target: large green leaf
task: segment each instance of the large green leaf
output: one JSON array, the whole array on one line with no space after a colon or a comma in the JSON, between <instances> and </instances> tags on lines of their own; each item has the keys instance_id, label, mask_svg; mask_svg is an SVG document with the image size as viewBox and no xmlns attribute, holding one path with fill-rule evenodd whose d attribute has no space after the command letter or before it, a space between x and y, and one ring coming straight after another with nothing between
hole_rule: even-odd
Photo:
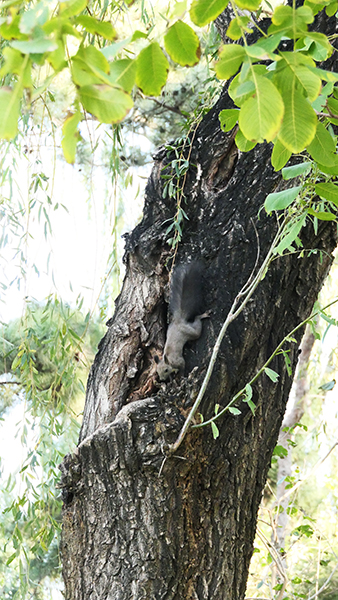
<instances>
[{"instance_id":1,"label":"large green leaf","mask_svg":"<svg viewBox=\"0 0 338 600\"><path fill-rule=\"evenodd\" d=\"M267 213L278 210L282 210L290 206L297 197L301 189L301 185L278 192L269 194L266 198L264 205L265 209Z\"/></svg>"},{"instance_id":2,"label":"large green leaf","mask_svg":"<svg viewBox=\"0 0 338 600\"><path fill-rule=\"evenodd\" d=\"M169 29L164 38L165 49L169 55L174 61L183 66L192 66L198 63L201 54L199 38L190 26L186 24L182 21L178 20Z\"/></svg>"},{"instance_id":3,"label":"large green leaf","mask_svg":"<svg viewBox=\"0 0 338 600\"><path fill-rule=\"evenodd\" d=\"M321 79L319 75L314 72L311 68L315 66L314 62L310 57L297 53L286 52L281 54L282 58L277 64L274 78L278 87L286 92L291 87L291 82L312 102L317 98L321 90Z\"/></svg>"},{"instance_id":4,"label":"large green leaf","mask_svg":"<svg viewBox=\"0 0 338 600\"><path fill-rule=\"evenodd\" d=\"M47 38L40 37L27 41L14 41L10 43L10 46L18 50L24 54L43 54L46 52L51 52L58 49L58 47L56 42Z\"/></svg>"},{"instance_id":5,"label":"large green leaf","mask_svg":"<svg viewBox=\"0 0 338 600\"><path fill-rule=\"evenodd\" d=\"M193 0L190 10L190 17L193 23L200 27L204 26L215 19L215 18L221 14L228 4L228 0Z\"/></svg>"},{"instance_id":6,"label":"large green leaf","mask_svg":"<svg viewBox=\"0 0 338 600\"><path fill-rule=\"evenodd\" d=\"M306 6L302 6L294 10L291 6L285 5L278 5L276 8L272 17L272 23L269 28L268 33L273 34L278 32L282 32L293 39L297 38L299 34L307 32L307 25L313 22L314 16L310 7Z\"/></svg>"},{"instance_id":7,"label":"large green leaf","mask_svg":"<svg viewBox=\"0 0 338 600\"><path fill-rule=\"evenodd\" d=\"M306 147L311 142L314 137L316 132L317 120L316 114L308 102L303 96L299 90L297 90L295 85L292 85L288 93L282 94L285 108L283 123L278 135L279 139L285 147L293 153L297 153L303 151Z\"/></svg>"},{"instance_id":8,"label":"large green leaf","mask_svg":"<svg viewBox=\"0 0 338 600\"><path fill-rule=\"evenodd\" d=\"M335 142L331 135L322 123L318 121L316 133L311 143L307 146L307 150L314 160L318 163L326 166L331 167L335 166L337 157L335 153Z\"/></svg>"},{"instance_id":9,"label":"large green leaf","mask_svg":"<svg viewBox=\"0 0 338 600\"><path fill-rule=\"evenodd\" d=\"M60 3L60 13L63 17L67 17L68 18L72 16L80 14L86 7L88 2L88 0L69 0Z\"/></svg>"},{"instance_id":10,"label":"large green leaf","mask_svg":"<svg viewBox=\"0 0 338 600\"><path fill-rule=\"evenodd\" d=\"M110 68L108 61L98 49L93 46L89 46L85 47L81 46L80 47L77 53L72 59L72 74L74 82L80 86L89 85L103 82L109 84L111 83L108 75Z\"/></svg>"},{"instance_id":11,"label":"large green leaf","mask_svg":"<svg viewBox=\"0 0 338 600\"><path fill-rule=\"evenodd\" d=\"M158 43L154 42L142 50L136 59L137 63L136 84L142 90L145 95L156 96L160 95L162 87L164 86L166 82L169 65L168 61Z\"/></svg>"},{"instance_id":12,"label":"large green leaf","mask_svg":"<svg viewBox=\"0 0 338 600\"><path fill-rule=\"evenodd\" d=\"M219 79L228 79L236 73L240 67L246 55L245 51L243 47L237 44L226 44L222 49L218 62L215 65L215 71Z\"/></svg>"},{"instance_id":13,"label":"large green leaf","mask_svg":"<svg viewBox=\"0 0 338 600\"><path fill-rule=\"evenodd\" d=\"M332 183L328 182L324 182L315 185L315 192L321 197L333 203L337 206L338 206L338 186Z\"/></svg>"},{"instance_id":14,"label":"large green leaf","mask_svg":"<svg viewBox=\"0 0 338 600\"><path fill-rule=\"evenodd\" d=\"M27 88L31 88L32 86L31 72L32 64L31 60L26 56L23 56L22 53L15 49L8 46L3 48L3 56L5 61L0 70L0 77L3 77L9 73L13 73L22 76L22 81L23 87Z\"/></svg>"},{"instance_id":15,"label":"large green leaf","mask_svg":"<svg viewBox=\"0 0 338 600\"><path fill-rule=\"evenodd\" d=\"M265 139L270 142L276 135L281 125L284 112L284 104L280 93L270 80L261 76L254 76L253 81L255 85L255 93L248 99L242 105L239 117L239 125L244 135L248 140L261 142Z\"/></svg>"},{"instance_id":16,"label":"large green leaf","mask_svg":"<svg viewBox=\"0 0 338 600\"><path fill-rule=\"evenodd\" d=\"M101 21L89 15L79 15L75 20L76 23L81 25L86 31L93 34L97 34L108 40L114 40L117 36L116 31L113 27L110 21Z\"/></svg>"},{"instance_id":17,"label":"large green leaf","mask_svg":"<svg viewBox=\"0 0 338 600\"><path fill-rule=\"evenodd\" d=\"M16 136L18 129L18 122L20 107L20 99L22 90L22 86L18 82L13 90L9 88L0 88L0 138L9 140L14 138Z\"/></svg>"},{"instance_id":18,"label":"large green leaf","mask_svg":"<svg viewBox=\"0 0 338 600\"><path fill-rule=\"evenodd\" d=\"M76 147L77 143L81 136L78 130L78 125L81 120L83 116L79 110L76 113L68 116L64 123L62 128L63 136L61 143L62 145L64 155L68 163L74 163L75 161Z\"/></svg>"},{"instance_id":19,"label":"large green leaf","mask_svg":"<svg viewBox=\"0 0 338 600\"><path fill-rule=\"evenodd\" d=\"M79 89L79 95L84 108L89 112L94 115L103 123L117 123L122 120L133 106L133 102L130 96L122 90L102 84L100 85L92 85L84 86Z\"/></svg>"},{"instance_id":20,"label":"large green leaf","mask_svg":"<svg viewBox=\"0 0 338 600\"><path fill-rule=\"evenodd\" d=\"M136 61L131 59L121 59L110 63L110 75L109 77L112 82L121 86L126 92L130 93L134 85L135 81L137 67L136 65Z\"/></svg>"}]
</instances>

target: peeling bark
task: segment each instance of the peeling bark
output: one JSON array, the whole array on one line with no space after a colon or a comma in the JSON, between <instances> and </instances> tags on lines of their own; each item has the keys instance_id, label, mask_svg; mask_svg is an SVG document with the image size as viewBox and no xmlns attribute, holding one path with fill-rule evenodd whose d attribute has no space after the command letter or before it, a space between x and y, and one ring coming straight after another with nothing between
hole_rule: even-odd
<instances>
[{"instance_id":1,"label":"peeling bark","mask_svg":"<svg viewBox=\"0 0 338 600\"><path fill-rule=\"evenodd\" d=\"M239 600L243 599L255 532L257 512L292 381L280 355L270 365L280 374L278 385L263 375L254 387L255 417L244 403L239 403L240 416L226 415L218 424L221 436L214 442L209 428L191 431L175 456L164 461L166 445L174 442L201 383L216 337L235 297L248 278L255 263L257 250L254 222L260 239L261 257L265 257L276 231L275 219L259 212L267 194L278 189L282 177L270 165L271 147L262 144L246 155L237 151L231 134L224 134L219 128L218 111L231 106L225 90L215 107L206 115L195 135L185 189L186 201L183 207L188 216L177 255L178 263L197 257L205 263L205 305L212 315L204 323L201 338L185 347L186 376L161 385L155 381L153 356L163 349L166 329L168 272L165 266L171 252L165 241L166 221L174 216L176 208L173 199L162 197L162 169L168 164L165 150L158 151L147 187L143 220L126 239L126 275L115 313L102 340L89 377L83 423L77 451L67 457L62 465L64 493L63 533L62 548L66 600L208 600ZM310 225L302 234L304 248L318 248L320 252L301 258L296 254L276 259L243 313L230 327L222 345L218 361L201 408L204 418L213 415L215 402L224 406L253 376L288 332L308 317L333 259L331 254L337 243L335 225L322 221L316 235ZM296 332L297 343L287 345L294 373L302 331Z\"/></svg>"}]
</instances>

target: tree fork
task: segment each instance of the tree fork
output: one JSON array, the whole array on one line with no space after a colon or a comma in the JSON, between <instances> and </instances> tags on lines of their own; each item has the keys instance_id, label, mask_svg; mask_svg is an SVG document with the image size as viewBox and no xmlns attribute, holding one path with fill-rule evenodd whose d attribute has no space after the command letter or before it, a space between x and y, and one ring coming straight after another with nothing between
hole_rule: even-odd
<instances>
[{"instance_id":1,"label":"tree fork","mask_svg":"<svg viewBox=\"0 0 338 600\"><path fill-rule=\"evenodd\" d=\"M245 403L237 404L241 415L226 414L217 423L221 435L214 442L210 428L191 430L176 454L164 461L167 446L174 442L196 397L216 339L236 295L248 279L255 263L257 244L253 220L258 233L262 258L266 255L276 232L276 220L259 212L267 194L281 186L281 177L270 165L271 148L263 143L247 154L238 153L231 135L220 132L218 111L231 106L225 91L197 129L191 153L191 165L186 179L184 211L188 214L177 256L179 263L197 257L205 263L205 304L212 314L204 323L202 337L185 348L186 377L158 386L154 376L153 355L163 349L166 325L166 306L163 296L169 274L165 265L170 253L165 241L166 221L175 215L175 200L162 197L162 168L168 165L165 149L159 151L147 186L143 220L126 239L126 274L120 296L90 373L79 445L75 453L66 457L62 466L64 499L62 547L66 600L191 600L243 600L255 533L257 512L292 381L282 356L276 356L271 366L280 376L277 384L264 375L254 384L255 417ZM264 363L287 333L308 317L331 264L336 241L335 225L322 221L316 233L310 224L301 234L304 247L319 250L302 258L293 254L276 259L245 308L227 331L200 411L206 419L214 415L214 404L225 406ZM296 332L296 341L287 347L294 374L302 331Z\"/></svg>"}]
</instances>

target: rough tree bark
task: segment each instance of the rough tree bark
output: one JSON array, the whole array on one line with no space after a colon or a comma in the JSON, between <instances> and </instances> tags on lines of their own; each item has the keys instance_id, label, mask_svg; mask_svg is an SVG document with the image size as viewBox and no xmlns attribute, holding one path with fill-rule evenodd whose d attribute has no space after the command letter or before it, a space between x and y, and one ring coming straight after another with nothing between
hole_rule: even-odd
<instances>
[{"instance_id":1,"label":"rough tree bark","mask_svg":"<svg viewBox=\"0 0 338 600\"><path fill-rule=\"evenodd\" d=\"M280 375L277 385L263 375L254 387L255 417L245 403L239 403L240 416L228 414L218 422L220 437L214 442L210 428L191 430L176 455L167 459L160 473L167 444L174 442L203 377L215 339L235 297L248 278L255 263L257 246L254 222L259 236L262 258L266 255L275 234L276 220L259 211L267 194L277 189L282 177L270 165L271 147L262 144L246 155L237 152L232 135L220 132L218 111L231 105L225 90L214 108L205 116L194 137L185 192L187 200L183 207L188 216L177 255L178 263L197 257L205 263L205 304L212 314L205 322L201 338L186 348L186 376L158 386L154 378L153 356L163 348L166 326L165 290L168 277L166 262L170 254L165 237L166 221L175 215L175 201L162 198L162 170L166 163L166 151L159 151L147 186L143 220L126 239L126 277L106 334L102 340L90 374L79 446L63 463L64 504L62 553L66 600L222 600L241 600L244 596L255 531L257 512L292 381L280 355L271 365ZM317 236L310 226L302 234L304 247L323 250L300 259L297 254L276 259L245 310L228 330L200 412L206 417L213 415L215 402L223 407L262 365L282 339L309 314L332 261L331 253L336 244L335 226L322 221ZM294 372L302 330L296 333L297 343L286 345ZM325 27L335 27L333 19Z\"/></svg>"}]
</instances>

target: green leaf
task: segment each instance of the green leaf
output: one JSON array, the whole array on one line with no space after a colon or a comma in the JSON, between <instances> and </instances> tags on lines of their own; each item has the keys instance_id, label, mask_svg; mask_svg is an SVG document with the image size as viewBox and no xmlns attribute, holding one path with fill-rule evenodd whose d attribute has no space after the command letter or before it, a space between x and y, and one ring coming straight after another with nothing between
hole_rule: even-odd
<instances>
[{"instance_id":1,"label":"green leaf","mask_svg":"<svg viewBox=\"0 0 338 600\"><path fill-rule=\"evenodd\" d=\"M288 35L293 39L297 37L302 33L307 32L307 25L313 22L314 18L311 8L303 5L295 10L289 6L283 5L276 6L276 8L272 17L272 24L268 30L268 35L281 31Z\"/></svg>"},{"instance_id":2,"label":"green leaf","mask_svg":"<svg viewBox=\"0 0 338 600\"><path fill-rule=\"evenodd\" d=\"M83 116L79 110L76 113L68 116L63 125L62 130L63 136L61 144L62 144L63 152L67 162L71 164L75 162L76 148L77 143L81 136L78 130L78 125L81 120Z\"/></svg>"},{"instance_id":3,"label":"green leaf","mask_svg":"<svg viewBox=\"0 0 338 600\"><path fill-rule=\"evenodd\" d=\"M130 96L122 90L110 87L103 84L93 85L84 86L79 89L79 95L84 108L89 112L94 115L103 123L117 123L124 119L126 115L133 106L133 102Z\"/></svg>"},{"instance_id":4,"label":"green leaf","mask_svg":"<svg viewBox=\"0 0 338 600\"><path fill-rule=\"evenodd\" d=\"M58 49L57 43L48 38L41 37L28 41L14 41L10 43L10 46L18 50L24 54L43 54L46 52L51 52Z\"/></svg>"},{"instance_id":5,"label":"green leaf","mask_svg":"<svg viewBox=\"0 0 338 600\"><path fill-rule=\"evenodd\" d=\"M203 27L210 22L215 20L228 5L228 0L193 0L190 10L190 17L193 23L199 27Z\"/></svg>"},{"instance_id":6,"label":"green leaf","mask_svg":"<svg viewBox=\"0 0 338 600\"><path fill-rule=\"evenodd\" d=\"M215 65L215 70L216 74L219 79L228 79L236 73L240 67L246 55L244 48L242 46L235 44L226 44L222 49L219 57L219 61Z\"/></svg>"},{"instance_id":7,"label":"green leaf","mask_svg":"<svg viewBox=\"0 0 338 600\"><path fill-rule=\"evenodd\" d=\"M168 31L164 37L164 42L165 48L172 60L182 66L191 66L196 65L199 61L201 53L199 38L190 26L179 19Z\"/></svg>"},{"instance_id":8,"label":"green leaf","mask_svg":"<svg viewBox=\"0 0 338 600\"><path fill-rule=\"evenodd\" d=\"M248 399L247 403L253 415L255 415L256 406L253 401L249 400Z\"/></svg>"},{"instance_id":9,"label":"green leaf","mask_svg":"<svg viewBox=\"0 0 338 600\"><path fill-rule=\"evenodd\" d=\"M336 158L335 151L335 144L334 140L323 124L318 121L316 133L312 142L307 146L307 150L314 160L319 163L330 167L335 165Z\"/></svg>"},{"instance_id":10,"label":"green leaf","mask_svg":"<svg viewBox=\"0 0 338 600\"><path fill-rule=\"evenodd\" d=\"M10 73L14 73L18 75L22 76L22 83L23 87L28 88L32 87L31 71L32 65L31 60L24 56L17 50L6 45L3 50L3 56L5 60L3 65L0 70L0 77L4 77L6 75Z\"/></svg>"},{"instance_id":11,"label":"green leaf","mask_svg":"<svg viewBox=\"0 0 338 600\"><path fill-rule=\"evenodd\" d=\"M68 18L72 16L77 15L83 11L86 8L88 0L67 0L69 1L61 2L60 5L60 15L61 15Z\"/></svg>"},{"instance_id":12,"label":"green leaf","mask_svg":"<svg viewBox=\"0 0 338 600\"><path fill-rule=\"evenodd\" d=\"M302 151L310 144L314 137L316 132L317 120L316 114L308 102L293 85L287 94L282 94L284 103L285 111L282 125L278 135L278 138L287 149L294 153L298 153Z\"/></svg>"},{"instance_id":13,"label":"green leaf","mask_svg":"<svg viewBox=\"0 0 338 600\"><path fill-rule=\"evenodd\" d=\"M211 425L213 436L213 438L216 439L219 437L219 430L215 423L212 420Z\"/></svg>"},{"instance_id":14,"label":"green leaf","mask_svg":"<svg viewBox=\"0 0 338 600\"><path fill-rule=\"evenodd\" d=\"M274 146L271 157L271 162L273 167L275 171L279 171L286 164L290 158L292 154L290 150L289 150L283 145L281 141L277 139L277 140L274 144Z\"/></svg>"},{"instance_id":15,"label":"green leaf","mask_svg":"<svg viewBox=\"0 0 338 600\"><path fill-rule=\"evenodd\" d=\"M75 19L75 23L79 24L88 32L92 34L97 34L101 36L106 39L111 40L116 39L117 35L116 31L112 26L111 22L107 21L101 21L89 15L80 15Z\"/></svg>"},{"instance_id":16,"label":"green leaf","mask_svg":"<svg viewBox=\"0 0 338 600\"><path fill-rule=\"evenodd\" d=\"M252 11L256 11L260 7L261 1L262 0L236 0L236 3L238 7L242 9L246 9Z\"/></svg>"},{"instance_id":17,"label":"green leaf","mask_svg":"<svg viewBox=\"0 0 338 600\"><path fill-rule=\"evenodd\" d=\"M285 249L289 248L294 241L295 241L299 234L306 221L306 214L303 214L301 218L291 225L287 233L283 238L276 248L273 253L282 255Z\"/></svg>"},{"instance_id":18,"label":"green leaf","mask_svg":"<svg viewBox=\"0 0 338 600\"><path fill-rule=\"evenodd\" d=\"M282 445L278 445L274 448L273 455L273 456L277 456L281 458L285 458L288 454L288 452L286 448L285 449Z\"/></svg>"},{"instance_id":19,"label":"green leaf","mask_svg":"<svg viewBox=\"0 0 338 600\"><path fill-rule=\"evenodd\" d=\"M238 409L234 407L229 407L229 409L228 409L230 413L237 416L237 415L241 414L241 411Z\"/></svg>"},{"instance_id":20,"label":"green leaf","mask_svg":"<svg viewBox=\"0 0 338 600\"><path fill-rule=\"evenodd\" d=\"M53 52L49 53L47 57L48 62L51 64L55 71L59 72L60 71L67 66L67 63L65 59L65 50L64 43L62 39L60 39L56 41L58 48Z\"/></svg>"},{"instance_id":21,"label":"green leaf","mask_svg":"<svg viewBox=\"0 0 338 600\"><path fill-rule=\"evenodd\" d=\"M303 186L297 186L282 191L269 194L266 198L264 205L265 209L267 213L278 210L282 210L290 206L297 197L299 193Z\"/></svg>"},{"instance_id":22,"label":"green leaf","mask_svg":"<svg viewBox=\"0 0 338 600\"><path fill-rule=\"evenodd\" d=\"M238 120L239 114L239 110L237 109L223 109L219 114L219 118L222 131L226 132L231 130L236 124Z\"/></svg>"},{"instance_id":23,"label":"green leaf","mask_svg":"<svg viewBox=\"0 0 338 600\"><path fill-rule=\"evenodd\" d=\"M20 22L20 32L27 34L31 34L36 26L40 26L44 25L48 18L49 14L48 6L43 2L39 2L27 10L22 14Z\"/></svg>"},{"instance_id":24,"label":"green leaf","mask_svg":"<svg viewBox=\"0 0 338 600\"><path fill-rule=\"evenodd\" d=\"M136 72L137 68L136 61L131 59L122 59L114 61L110 65L110 75L109 77L112 82L117 84L121 86L126 92L130 93L134 85L136 76Z\"/></svg>"},{"instance_id":25,"label":"green leaf","mask_svg":"<svg viewBox=\"0 0 338 600\"><path fill-rule=\"evenodd\" d=\"M264 371L266 375L270 378L272 382L276 383L278 381L279 375L278 373L271 369L267 367L265 367Z\"/></svg>"},{"instance_id":26,"label":"green leaf","mask_svg":"<svg viewBox=\"0 0 338 600\"><path fill-rule=\"evenodd\" d=\"M22 91L22 87L18 82L13 90L7 87L0 88L0 139L5 139L9 140L14 138L16 136L18 129L18 121L20 109L20 100Z\"/></svg>"},{"instance_id":27,"label":"green leaf","mask_svg":"<svg viewBox=\"0 0 338 600\"><path fill-rule=\"evenodd\" d=\"M250 98L255 90L255 86L254 82L250 79L248 79L241 83L241 73L239 73L233 80L230 85L228 91L229 95L233 100L237 106L242 106L246 100Z\"/></svg>"},{"instance_id":28,"label":"green leaf","mask_svg":"<svg viewBox=\"0 0 338 600\"><path fill-rule=\"evenodd\" d=\"M237 17L232 20L227 30L226 34L230 39L237 40L241 38L243 30L247 33L251 33L252 29L248 28L247 26L250 21L250 18L246 16Z\"/></svg>"},{"instance_id":29,"label":"green leaf","mask_svg":"<svg viewBox=\"0 0 338 600\"><path fill-rule=\"evenodd\" d=\"M142 50L136 59L137 63L136 84L142 90L144 94L152 96L158 96L166 82L169 65L168 61L158 43L154 42Z\"/></svg>"},{"instance_id":30,"label":"green leaf","mask_svg":"<svg viewBox=\"0 0 338 600\"><path fill-rule=\"evenodd\" d=\"M251 399L253 395L253 391L252 386L248 383L247 385L246 383L245 389L244 387L245 395L244 402L249 402Z\"/></svg>"},{"instance_id":31,"label":"green leaf","mask_svg":"<svg viewBox=\"0 0 338 600\"><path fill-rule=\"evenodd\" d=\"M338 206L338 186L332 183L328 182L324 183L320 183L315 185L315 191L317 195L333 203L337 206Z\"/></svg>"},{"instance_id":32,"label":"green leaf","mask_svg":"<svg viewBox=\"0 0 338 600\"><path fill-rule=\"evenodd\" d=\"M89 46L85 47L81 46L80 47L77 53L72 59L72 72L73 80L77 85L81 86L104 82L109 85L111 82L108 75L110 67L108 62L104 55L99 50L93 46Z\"/></svg>"},{"instance_id":33,"label":"green leaf","mask_svg":"<svg viewBox=\"0 0 338 600\"><path fill-rule=\"evenodd\" d=\"M312 163L308 161L302 163L288 167L284 168L283 167L282 174L284 180L288 180L297 177L301 175L306 175L311 171L312 167Z\"/></svg>"},{"instance_id":34,"label":"green leaf","mask_svg":"<svg viewBox=\"0 0 338 600\"><path fill-rule=\"evenodd\" d=\"M252 150L255 146L257 142L253 141L249 141L243 134L241 130L239 129L236 135L235 140L236 145L240 151L245 152Z\"/></svg>"},{"instance_id":35,"label":"green leaf","mask_svg":"<svg viewBox=\"0 0 338 600\"><path fill-rule=\"evenodd\" d=\"M333 221L337 219L337 216L330 212L326 211L316 211L311 208L308 209L308 214L315 217L320 220L327 221Z\"/></svg>"},{"instance_id":36,"label":"green leaf","mask_svg":"<svg viewBox=\"0 0 338 600\"><path fill-rule=\"evenodd\" d=\"M255 87L255 91L254 95L244 102L241 108L239 119L239 125L244 135L248 140L261 142L265 139L270 142L276 135L281 125L284 112L284 106L282 98L279 92L272 82L264 77L254 75L253 80Z\"/></svg>"}]
</instances>

